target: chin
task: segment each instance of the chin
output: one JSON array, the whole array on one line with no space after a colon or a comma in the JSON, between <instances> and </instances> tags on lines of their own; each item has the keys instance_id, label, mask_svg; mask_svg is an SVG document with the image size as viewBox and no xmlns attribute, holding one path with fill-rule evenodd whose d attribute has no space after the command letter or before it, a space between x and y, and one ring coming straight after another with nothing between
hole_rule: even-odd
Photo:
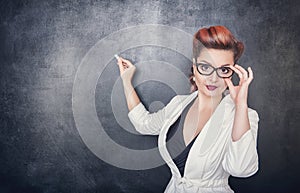
<instances>
[{"instance_id":1,"label":"chin","mask_svg":"<svg viewBox=\"0 0 300 193\"><path fill-rule=\"evenodd\" d=\"M200 91L205 95L209 97L222 97L222 93L224 93L220 91L218 87L215 91L211 91L207 90L206 86L204 89L206 90L202 91L204 90Z\"/></svg>"},{"instance_id":2,"label":"chin","mask_svg":"<svg viewBox=\"0 0 300 193\"><path fill-rule=\"evenodd\" d=\"M207 94L207 96L212 97L218 97L222 96L222 93L210 93L212 94Z\"/></svg>"}]
</instances>

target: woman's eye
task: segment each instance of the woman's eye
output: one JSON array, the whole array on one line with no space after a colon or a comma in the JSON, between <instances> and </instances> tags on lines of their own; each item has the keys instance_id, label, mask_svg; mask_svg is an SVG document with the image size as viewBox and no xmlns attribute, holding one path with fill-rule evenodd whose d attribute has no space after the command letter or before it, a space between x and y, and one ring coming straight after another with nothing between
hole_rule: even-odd
<instances>
[{"instance_id":1,"label":"woman's eye","mask_svg":"<svg viewBox=\"0 0 300 193\"><path fill-rule=\"evenodd\" d=\"M222 73L225 74L229 72L229 69L226 67L222 67L221 70Z\"/></svg>"},{"instance_id":2,"label":"woman's eye","mask_svg":"<svg viewBox=\"0 0 300 193\"><path fill-rule=\"evenodd\" d=\"M201 69L205 71L211 68L209 67L211 66L204 64L202 64L201 67Z\"/></svg>"}]
</instances>

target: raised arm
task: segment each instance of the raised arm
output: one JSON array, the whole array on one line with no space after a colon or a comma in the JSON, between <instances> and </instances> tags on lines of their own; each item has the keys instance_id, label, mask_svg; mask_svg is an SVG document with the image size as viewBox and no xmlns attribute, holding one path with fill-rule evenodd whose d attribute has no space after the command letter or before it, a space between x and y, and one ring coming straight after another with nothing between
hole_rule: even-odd
<instances>
[{"instance_id":1,"label":"raised arm","mask_svg":"<svg viewBox=\"0 0 300 193\"><path fill-rule=\"evenodd\" d=\"M118 57L118 64L120 72L120 76L121 76L123 82L124 92L126 98L127 104L129 111L130 111L140 103L140 100L132 84L132 79L135 72L136 68L130 61L122 58L123 57Z\"/></svg>"},{"instance_id":2,"label":"raised arm","mask_svg":"<svg viewBox=\"0 0 300 193\"><path fill-rule=\"evenodd\" d=\"M249 122L249 123L241 126L247 127L246 130L238 140L234 140L232 137L229 141L228 150L225 155L222 163L224 170L233 176L238 177L248 177L256 173L259 168L258 156L257 149L257 140L258 126L259 118L258 114L254 109L248 108L245 113ZM240 129L239 127L234 129ZM237 113L238 111L234 112Z\"/></svg>"},{"instance_id":3,"label":"raised arm","mask_svg":"<svg viewBox=\"0 0 300 193\"><path fill-rule=\"evenodd\" d=\"M222 163L224 170L225 170L232 175L238 177L247 177L252 175L257 171L259 166L257 148L257 137L259 117L257 112L255 110L248 108L247 102L248 94L248 89L250 84L253 79L253 74L252 69L248 66L249 76L247 71L243 67L236 64L235 66L230 66L238 75L240 79L239 84L240 85L234 86L230 79L225 79L226 82L229 88L231 97L235 104L235 113L231 136L227 152Z\"/></svg>"},{"instance_id":4,"label":"raised arm","mask_svg":"<svg viewBox=\"0 0 300 193\"><path fill-rule=\"evenodd\" d=\"M122 81L123 81L124 91L129 111L128 116L131 122L139 133L146 135L158 135L166 119L166 115L170 114L170 112L174 106L171 102L165 107L154 113L149 113L148 111L141 102L132 84L132 79L135 72L136 68L130 61L119 57L118 60L118 64ZM172 101L176 101L174 96Z\"/></svg>"}]
</instances>

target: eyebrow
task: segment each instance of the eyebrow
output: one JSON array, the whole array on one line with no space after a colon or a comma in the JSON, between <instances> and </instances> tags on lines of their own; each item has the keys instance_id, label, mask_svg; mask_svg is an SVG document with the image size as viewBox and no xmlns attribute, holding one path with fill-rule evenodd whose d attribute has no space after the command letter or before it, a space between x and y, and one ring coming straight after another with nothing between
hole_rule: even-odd
<instances>
[{"instance_id":1,"label":"eyebrow","mask_svg":"<svg viewBox=\"0 0 300 193\"><path fill-rule=\"evenodd\" d=\"M200 63L203 62L211 65L212 67L213 65L211 63L205 60L201 60ZM221 67L231 65L229 64L224 64L219 67Z\"/></svg>"}]
</instances>

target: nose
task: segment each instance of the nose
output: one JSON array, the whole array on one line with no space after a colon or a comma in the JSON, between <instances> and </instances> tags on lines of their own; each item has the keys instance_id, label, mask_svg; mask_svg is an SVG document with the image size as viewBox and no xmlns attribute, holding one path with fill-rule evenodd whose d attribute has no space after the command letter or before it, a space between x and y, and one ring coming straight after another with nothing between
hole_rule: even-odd
<instances>
[{"instance_id":1,"label":"nose","mask_svg":"<svg viewBox=\"0 0 300 193\"><path fill-rule=\"evenodd\" d=\"M218 78L219 78L216 71L215 71L209 76L209 80L212 82L217 82Z\"/></svg>"}]
</instances>

